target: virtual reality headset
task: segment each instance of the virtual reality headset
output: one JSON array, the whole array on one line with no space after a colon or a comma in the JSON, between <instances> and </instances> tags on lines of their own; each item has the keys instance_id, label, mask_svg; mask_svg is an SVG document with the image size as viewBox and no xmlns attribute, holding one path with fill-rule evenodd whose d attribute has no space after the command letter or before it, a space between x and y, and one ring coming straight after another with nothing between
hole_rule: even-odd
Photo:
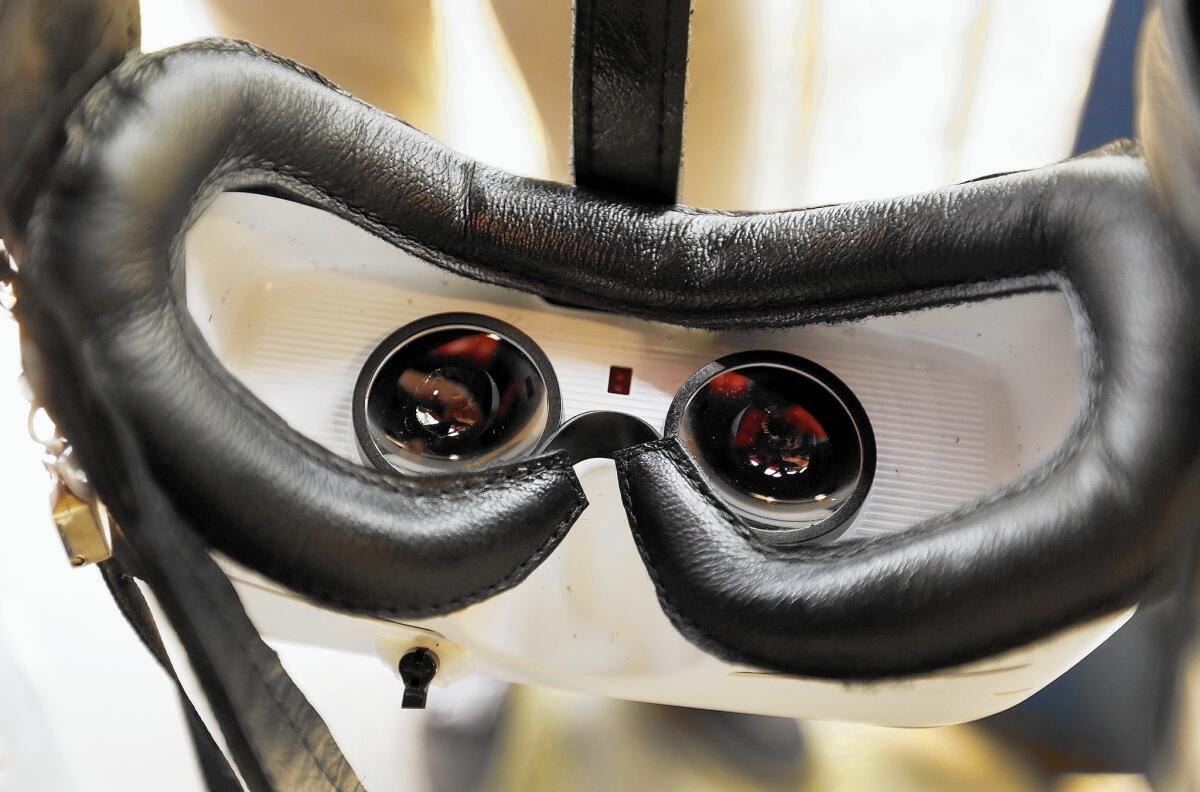
<instances>
[{"instance_id":1,"label":"virtual reality headset","mask_svg":"<svg viewBox=\"0 0 1200 792\"><path fill-rule=\"evenodd\" d=\"M1113 632L1141 601L1191 572L1200 477L1200 299L1195 42L1182 2L1165 2L1148 20L1141 53L1140 143L1118 142L1076 159L894 199L774 212L719 212L675 205L688 4L580 3L576 10L576 186L519 178L463 156L295 64L245 43L213 39L157 53L136 52L136 7L112 0L58 9L79 46L56 51L4 114L4 229L27 378L60 432L52 438L64 489L91 515L111 515L114 556L101 564L138 629L153 631L138 578L179 637L204 688L243 774L353 773L255 629L382 654L412 686L471 670L624 697L763 713L921 725L981 718L1035 693ZM657 52L631 96L605 64L641 62L628 49ZM1019 430L1046 443L1035 459L1004 445ZM1061 365L1037 367L1052 348L1065 350ZM281 737L282 709L302 725ZM1001 330L1021 338L1005 353Z\"/></svg>"}]
</instances>

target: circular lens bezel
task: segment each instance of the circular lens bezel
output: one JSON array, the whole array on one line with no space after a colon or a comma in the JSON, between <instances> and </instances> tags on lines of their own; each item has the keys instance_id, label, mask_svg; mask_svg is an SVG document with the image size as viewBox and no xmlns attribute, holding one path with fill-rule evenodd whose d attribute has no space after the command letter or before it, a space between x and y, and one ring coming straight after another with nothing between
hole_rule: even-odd
<instances>
[{"instance_id":1,"label":"circular lens bezel","mask_svg":"<svg viewBox=\"0 0 1200 792\"><path fill-rule=\"evenodd\" d=\"M874 433L865 409L851 390L836 375L813 361L792 353L768 350L737 352L713 361L692 374L678 390L669 408L664 428L664 435L678 438L719 497L724 489L735 490L733 483L716 480L720 477L708 470L710 465L684 440L681 431L688 406L701 389L716 377L726 372L757 366L772 366L790 370L807 377L826 390L844 410L858 437L860 462L857 482L850 494L830 516L818 522L795 527L787 527L762 521L736 503L732 498L722 497L722 502L760 537L774 544L790 544L826 537L841 528L849 528L849 522L859 511L873 483L876 466L876 447Z\"/></svg>"},{"instance_id":2,"label":"circular lens bezel","mask_svg":"<svg viewBox=\"0 0 1200 792\"><path fill-rule=\"evenodd\" d=\"M376 346L363 365L357 378L353 396L352 419L358 448L367 463L380 470L408 475L425 475L451 472L456 469L470 470L511 461L536 454L559 427L562 419L562 398L555 372L547 356L532 338L512 325L487 315L465 312L451 312L432 315L406 324L390 334ZM457 465L447 458L445 465L430 464L429 468L404 467L391 463L373 438L367 417L369 396L380 372L404 346L430 333L454 329L475 330L498 335L526 357L541 378L546 400L546 424L529 445L527 454L504 459L490 459L478 466L465 462Z\"/></svg>"}]
</instances>

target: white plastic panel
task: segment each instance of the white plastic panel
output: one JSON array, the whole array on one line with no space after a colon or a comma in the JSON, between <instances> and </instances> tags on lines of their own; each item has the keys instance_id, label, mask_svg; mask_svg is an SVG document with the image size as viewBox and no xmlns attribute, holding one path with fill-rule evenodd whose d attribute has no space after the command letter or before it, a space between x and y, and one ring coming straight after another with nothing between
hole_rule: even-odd
<instances>
[{"instance_id":1,"label":"white plastic panel","mask_svg":"<svg viewBox=\"0 0 1200 792\"><path fill-rule=\"evenodd\" d=\"M785 350L811 358L840 376L862 401L877 435L879 465L872 491L844 537L900 531L1002 486L1046 457L1068 432L1080 399L1081 377L1070 314L1061 295L1046 293L838 325L767 331L708 332L550 305L536 297L449 275L320 211L258 195L225 195L200 219L188 238L187 300L204 337L229 369L295 428L349 459L357 460L350 417L350 397L361 365L380 339L407 322L440 312L475 311L516 325L543 347L563 390L564 419L587 410L627 411L660 428L675 392L693 371L726 353L752 349ZM662 612L625 520L611 462L595 459L575 466L591 504L558 548L518 587L457 613L408 625L325 612L225 559L256 622L270 637L380 656L391 665L409 645L437 645L456 677L476 671L512 681L558 686L616 697L770 714L919 726L980 718L1023 700L1075 663L1121 624L1128 613L1089 623L997 658L904 681L849 685L776 675L718 661L684 640ZM629 396L606 393L611 364L634 370Z\"/></svg>"},{"instance_id":2,"label":"white plastic panel","mask_svg":"<svg viewBox=\"0 0 1200 792\"><path fill-rule=\"evenodd\" d=\"M594 409L632 413L660 430L672 398L685 380L705 364L731 352L758 349L782 350L811 358L841 377L862 401L876 434L878 456L877 475L867 500L845 537L897 530L953 508L999 486L1058 442L1070 421L1079 393L1079 368L1064 300L1054 293L841 325L762 331L714 332L688 329L550 305L535 297L453 276L318 211L257 195L222 196L192 232L188 253L188 302L205 338L231 371L298 430L348 459L359 460L352 429L350 399L361 364L380 340L403 324L437 313L463 310L487 314L517 326L542 347L554 367L563 395L563 419ZM628 397L606 392L611 365L631 367L634 381ZM1013 411L1018 399L1031 408L1028 419ZM1031 382L1024 372L1037 361L1040 378Z\"/></svg>"}]
</instances>

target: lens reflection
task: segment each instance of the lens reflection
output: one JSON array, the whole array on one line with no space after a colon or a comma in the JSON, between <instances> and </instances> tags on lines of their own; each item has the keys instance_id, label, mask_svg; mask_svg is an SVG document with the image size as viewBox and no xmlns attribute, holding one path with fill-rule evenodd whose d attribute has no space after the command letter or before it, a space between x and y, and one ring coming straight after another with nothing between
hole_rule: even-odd
<instances>
[{"instance_id":1,"label":"lens reflection","mask_svg":"<svg viewBox=\"0 0 1200 792\"><path fill-rule=\"evenodd\" d=\"M548 382L534 359L532 342L520 335L521 345L508 336L519 336L514 328L504 335L491 327L457 324L427 328L401 340L378 369L367 391L365 408L368 436L378 455L390 465L404 471L425 472L482 465L530 454L549 425L551 414Z\"/></svg>"},{"instance_id":2,"label":"lens reflection","mask_svg":"<svg viewBox=\"0 0 1200 792\"><path fill-rule=\"evenodd\" d=\"M728 505L752 523L773 528L806 528L828 520L854 499L864 478L866 449L870 436L865 415L848 390L828 372L800 358L774 353L760 353L771 360L755 360L753 352L736 356L742 363L734 365L713 364L718 371L692 385L678 420L678 434ZM857 421L851 407L860 414Z\"/></svg>"}]
</instances>

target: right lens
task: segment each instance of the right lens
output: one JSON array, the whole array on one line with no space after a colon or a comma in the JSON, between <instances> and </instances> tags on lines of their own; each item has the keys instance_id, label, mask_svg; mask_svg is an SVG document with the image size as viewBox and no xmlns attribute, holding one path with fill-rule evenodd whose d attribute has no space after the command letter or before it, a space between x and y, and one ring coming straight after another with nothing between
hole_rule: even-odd
<instances>
[{"instance_id":1,"label":"right lens","mask_svg":"<svg viewBox=\"0 0 1200 792\"><path fill-rule=\"evenodd\" d=\"M775 352L755 352L723 358L693 376L677 397L668 420L668 430L678 434L725 502L749 522L767 529L785 529L809 539L824 534L844 523L860 505L870 484L874 468L874 442L864 410L846 387L829 372L804 358Z\"/></svg>"},{"instance_id":2,"label":"right lens","mask_svg":"<svg viewBox=\"0 0 1200 792\"><path fill-rule=\"evenodd\" d=\"M377 349L363 371L356 394L355 421L361 447L372 462L404 471L424 472L475 467L528 455L559 422L558 391L548 363L531 339L509 325L478 315L445 315L432 317L401 329Z\"/></svg>"}]
</instances>

